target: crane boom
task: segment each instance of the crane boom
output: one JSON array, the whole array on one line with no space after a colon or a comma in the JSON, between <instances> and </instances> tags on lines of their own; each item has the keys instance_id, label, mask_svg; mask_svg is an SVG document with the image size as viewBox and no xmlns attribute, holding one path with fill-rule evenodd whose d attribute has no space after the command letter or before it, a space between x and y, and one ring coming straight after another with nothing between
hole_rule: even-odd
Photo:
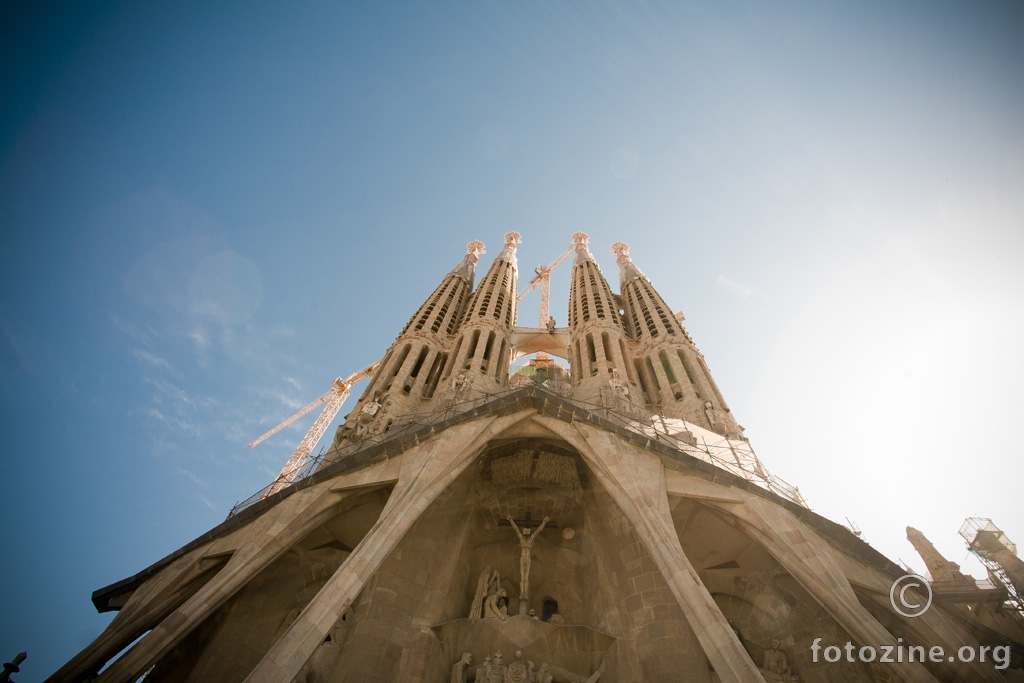
<instances>
[{"instance_id":1,"label":"crane boom","mask_svg":"<svg viewBox=\"0 0 1024 683\"><path fill-rule=\"evenodd\" d=\"M295 414L251 443L250 447L257 445L307 413L322 403L326 405L314 423L300 442L272 484L265 492L263 498L290 484L294 480L312 451L349 395L351 386L374 373L382 361L378 361L352 374L344 380L338 378L334 381L330 390Z\"/></svg>"},{"instance_id":2,"label":"crane boom","mask_svg":"<svg viewBox=\"0 0 1024 683\"><path fill-rule=\"evenodd\" d=\"M575 250L575 246L570 246L567 250L560 255L553 263L548 266L540 265L535 269L536 275L519 294L517 298L517 302L522 300L525 295L534 289L539 285L542 286L542 296L541 305L542 315L540 321L540 327L545 326L547 321L547 315L542 314L549 310L550 290L550 276L551 272L564 262Z\"/></svg>"}]
</instances>

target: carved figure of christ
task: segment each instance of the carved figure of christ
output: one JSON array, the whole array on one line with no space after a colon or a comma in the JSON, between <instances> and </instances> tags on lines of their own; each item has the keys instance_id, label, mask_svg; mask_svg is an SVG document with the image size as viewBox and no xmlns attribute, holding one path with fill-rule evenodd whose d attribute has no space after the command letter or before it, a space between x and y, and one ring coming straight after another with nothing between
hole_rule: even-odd
<instances>
[{"instance_id":1,"label":"carved figure of christ","mask_svg":"<svg viewBox=\"0 0 1024 683\"><path fill-rule=\"evenodd\" d=\"M521 530L515 522L511 515L507 515L506 519L509 521L516 533L521 546L520 565L520 594L519 598L522 600L528 599L529 574L532 560L531 555L532 547L537 536L544 528L549 521L549 517L545 516L542 523L533 534L529 528Z\"/></svg>"}]
</instances>

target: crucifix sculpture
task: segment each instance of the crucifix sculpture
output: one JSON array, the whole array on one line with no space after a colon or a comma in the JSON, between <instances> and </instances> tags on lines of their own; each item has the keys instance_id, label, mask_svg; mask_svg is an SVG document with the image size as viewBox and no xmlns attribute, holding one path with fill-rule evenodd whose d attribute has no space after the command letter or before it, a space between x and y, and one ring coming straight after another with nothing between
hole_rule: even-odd
<instances>
[{"instance_id":1,"label":"crucifix sculpture","mask_svg":"<svg viewBox=\"0 0 1024 683\"><path fill-rule=\"evenodd\" d=\"M531 555L532 546L537 536L542 531L549 521L549 517L545 516L541 524L534 533L531 533L531 528L527 527L521 530L510 514L505 518L509 521L516 533L521 546L520 565L520 600L524 600L528 599L529 574L532 560Z\"/></svg>"}]
</instances>

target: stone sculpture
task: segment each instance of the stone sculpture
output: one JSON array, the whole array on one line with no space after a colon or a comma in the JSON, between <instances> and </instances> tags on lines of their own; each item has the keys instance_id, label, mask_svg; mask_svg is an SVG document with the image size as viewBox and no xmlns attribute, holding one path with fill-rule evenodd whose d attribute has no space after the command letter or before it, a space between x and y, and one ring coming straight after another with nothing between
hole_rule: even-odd
<instances>
[{"instance_id":1,"label":"stone sculpture","mask_svg":"<svg viewBox=\"0 0 1024 683\"><path fill-rule=\"evenodd\" d=\"M764 652L763 668L766 670L776 674L785 675L790 673L789 665L786 655L779 648L781 642L777 639L771 640L772 648Z\"/></svg>"},{"instance_id":2,"label":"stone sculpture","mask_svg":"<svg viewBox=\"0 0 1024 683\"><path fill-rule=\"evenodd\" d=\"M527 668L524 660L522 651L517 649L514 654L513 659L509 664L504 679L504 683L527 683Z\"/></svg>"},{"instance_id":3,"label":"stone sculpture","mask_svg":"<svg viewBox=\"0 0 1024 683\"><path fill-rule=\"evenodd\" d=\"M472 654L469 652L464 652L459 660L452 667L450 679L450 683L466 683L465 672L472 662Z\"/></svg>"},{"instance_id":4,"label":"stone sculpture","mask_svg":"<svg viewBox=\"0 0 1024 683\"><path fill-rule=\"evenodd\" d=\"M509 521L516 533L521 546L520 563L520 600L524 600L528 599L529 574L532 560L531 555L531 551L537 536L544 529L550 518L545 516L541 525L537 528L536 532L531 535L531 530L527 528L521 531L510 514L505 518Z\"/></svg>"},{"instance_id":5,"label":"stone sculpture","mask_svg":"<svg viewBox=\"0 0 1024 683\"><path fill-rule=\"evenodd\" d=\"M608 381L609 386L615 391L624 397L628 397L629 391L625 383L620 379L618 369L613 367L612 372L612 376Z\"/></svg>"},{"instance_id":6,"label":"stone sculpture","mask_svg":"<svg viewBox=\"0 0 1024 683\"><path fill-rule=\"evenodd\" d=\"M474 680L477 683L487 683L488 675L492 663L491 656L487 655L480 667L477 668L475 673Z\"/></svg>"},{"instance_id":7,"label":"stone sculpture","mask_svg":"<svg viewBox=\"0 0 1024 683\"><path fill-rule=\"evenodd\" d=\"M546 325L547 330L549 334L554 334L556 329L556 322L553 317L549 316Z\"/></svg>"}]
</instances>

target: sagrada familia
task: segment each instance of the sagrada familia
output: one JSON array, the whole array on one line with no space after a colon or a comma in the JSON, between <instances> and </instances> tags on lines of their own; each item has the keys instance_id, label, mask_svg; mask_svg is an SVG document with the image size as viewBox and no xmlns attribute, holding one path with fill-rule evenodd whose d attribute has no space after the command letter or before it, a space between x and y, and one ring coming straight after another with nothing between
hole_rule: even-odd
<instances>
[{"instance_id":1,"label":"sagrada familia","mask_svg":"<svg viewBox=\"0 0 1024 683\"><path fill-rule=\"evenodd\" d=\"M619 270L618 293L612 290L581 232L575 234L567 326L518 327L517 233L510 233L476 288L474 271L484 247L478 241L422 304L372 371L369 383L322 456L233 511L226 521L142 571L93 593L96 608L118 614L99 637L47 680L56 683L201 683L539 683L886 682L1018 681L1024 679L1024 621L1004 607L1007 591L981 587L915 535L935 584L899 590L906 604L929 604L923 614L905 615L894 600L894 585L907 571L869 546L856 533L811 511L797 489L771 474L759 462L694 341L621 242L613 246ZM863 646L902 653L912 648L1006 652L1005 660L900 657L900 662L845 656ZM532 354L535 359L510 373L512 360Z\"/></svg>"}]
</instances>

